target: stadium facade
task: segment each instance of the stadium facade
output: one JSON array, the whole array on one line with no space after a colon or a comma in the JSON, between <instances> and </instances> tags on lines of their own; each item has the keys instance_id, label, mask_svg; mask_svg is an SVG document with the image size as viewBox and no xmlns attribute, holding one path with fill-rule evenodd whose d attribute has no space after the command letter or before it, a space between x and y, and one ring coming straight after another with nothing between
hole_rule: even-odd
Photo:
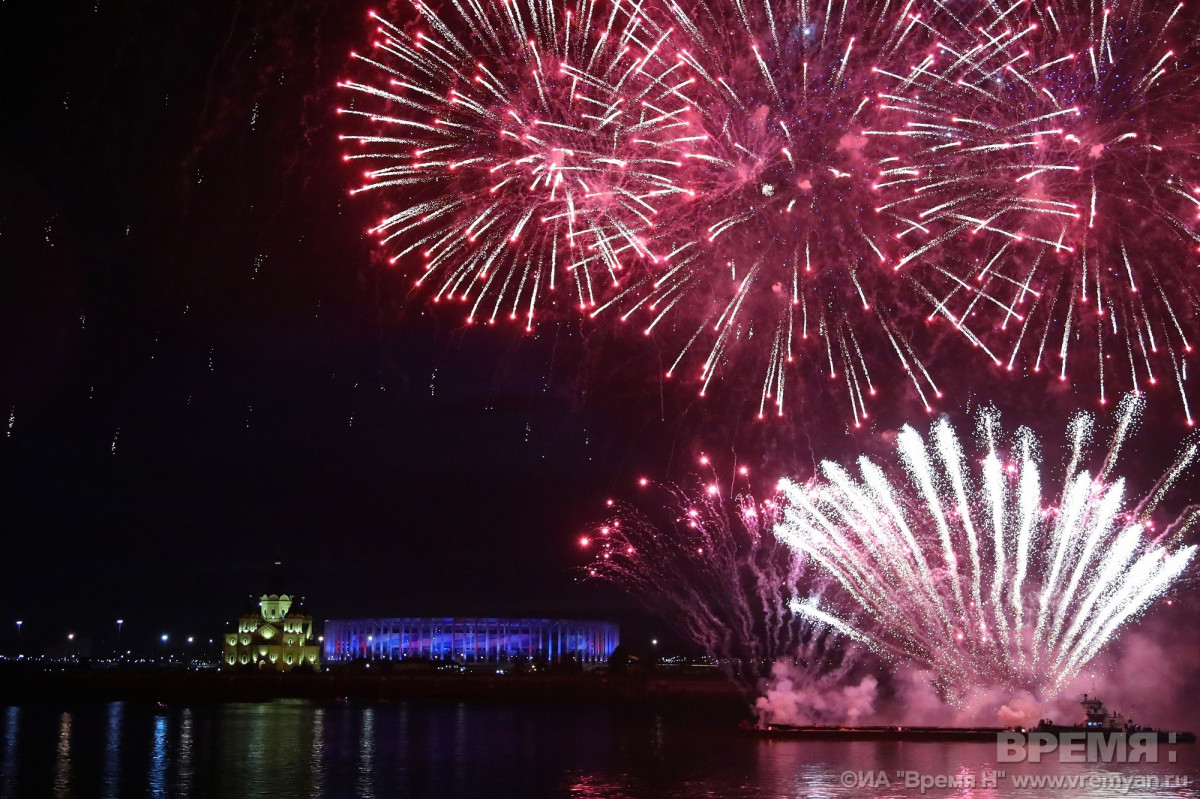
<instances>
[{"instance_id":1,"label":"stadium facade","mask_svg":"<svg viewBox=\"0 0 1200 799\"><path fill-rule=\"evenodd\" d=\"M324 660L333 662L361 659L399 660L409 658L454 661L462 663L506 663L521 659L550 662L605 663L619 643L619 626L609 622L524 618L383 618L326 620L324 628Z\"/></svg>"}]
</instances>

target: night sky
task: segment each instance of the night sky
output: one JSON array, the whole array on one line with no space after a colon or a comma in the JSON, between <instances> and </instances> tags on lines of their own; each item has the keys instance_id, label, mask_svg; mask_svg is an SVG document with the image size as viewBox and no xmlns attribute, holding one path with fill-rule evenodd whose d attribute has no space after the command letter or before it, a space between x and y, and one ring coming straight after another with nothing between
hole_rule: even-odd
<instances>
[{"instance_id":1,"label":"night sky","mask_svg":"<svg viewBox=\"0 0 1200 799\"><path fill-rule=\"evenodd\" d=\"M124 617L126 637L215 633L240 610L248 593L264 589L276 557L284 562L286 588L305 596L317 617L419 614L534 614L646 620L631 601L613 589L578 585L576 533L603 513L603 499L631 484L639 468L665 469L687 449L658 399L632 414L622 407L645 393L583 344L578 327L549 324L534 337L462 327L461 318L432 315L378 267L361 233L369 208L348 204L333 111L338 74L365 31L366 6L321 3L115 2L63 6L11 1L0 4L0 49L7 123L0 127L0 393L4 428L0 444L0 640L9 640L20 617L26 638L54 640L70 629L102 639ZM593 400L596 385L624 386Z\"/></svg>"},{"instance_id":2,"label":"night sky","mask_svg":"<svg viewBox=\"0 0 1200 799\"><path fill-rule=\"evenodd\" d=\"M333 110L348 51L366 38L366 5L358 3L100 0L70 4L7 0L0 2L0 427L0 642L11 641L16 618L32 640L54 641L70 630L103 641L120 617L131 640L148 642L160 634L214 636L268 580L274 559L284 561L285 584L319 617L426 614L523 615L611 618L625 623L628 637L666 632L614 587L580 584L577 535L604 514L604 498L632 495L637 476L684 478L701 450L767 475L782 463L803 473L818 458L889 449L876 439L920 407L905 385L883 383L873 430L849 431L846 409L812 385L788 422L754 423L758 397L699 401L691 389L665 383L654 343L624 344L568 321L544 324L533 337L509 328L473 328L408 294L396 273L383 270L363 234L372 208L349 198ZM957 367L960 350L931 334L930 353L947 385L939 410L960 416L988 396L1047 433L1060 435L1068 410L1095 398L1042 380L992 380ZM1184 433L1175 397L1152 398L1144 446L1133 462L1151 475L1166 465Z\"/></svg>"}]
</instances>

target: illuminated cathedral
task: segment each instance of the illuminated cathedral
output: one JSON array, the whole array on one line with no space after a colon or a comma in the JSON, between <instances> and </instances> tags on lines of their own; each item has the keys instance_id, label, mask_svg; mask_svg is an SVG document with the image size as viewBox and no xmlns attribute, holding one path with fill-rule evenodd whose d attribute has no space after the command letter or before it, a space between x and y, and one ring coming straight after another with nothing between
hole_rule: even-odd
<instances>
[{"instance_id":1,"label":"illuminated cathedral","mask_svg":"<svg viewBox=\"0 0 1200 799\"><path fill-rule=\"evenodd\" d=\"M305 612L302 602L295 601L293 596L272 588L238 618L237 631L225 634L223 650L223 664L230 667L254 666L260 669L288 671L303 664L314 666L319 662L319 644L313 634L311 614Z\"/></svg>"}]
</instances>

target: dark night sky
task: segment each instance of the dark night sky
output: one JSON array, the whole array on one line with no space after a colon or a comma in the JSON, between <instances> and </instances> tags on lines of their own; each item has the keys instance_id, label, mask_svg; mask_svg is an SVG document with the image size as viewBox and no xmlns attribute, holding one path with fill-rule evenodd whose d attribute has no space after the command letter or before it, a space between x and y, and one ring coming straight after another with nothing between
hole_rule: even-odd
<instances>
[{"instance_id":1,"label":"dark night sky","mask_svg":"<svg viewBox=\"0 0 1200 799\"><path fill-rule=\"evenodd\" d=\"M366 7L319 3L99 2L95 6L0 3L0 45L8 123L0 127L0 395L5 429L0 442L0 608L2 639L12 635L12 619L24 618L26 636L86 629L105 636L120 616L128 631L203 633L235 615L246 593L262 588L277 552L286 565L287 582L319 616L422 613L614 615L640 619L633 603L614 590L576 585L575 533L602 513L602 500L643 463L662 464L672 453L637 456L622 399L587 400L594 369L575 329L550 324L533 339L499 331L463 330L456 321L429 315L375 268L361 232L365 209L348 207L332 115L334 82L363 29Z\"/></svg>"},{"instance_id":2,"label":"dark night sky","mask_svg":"<svg viewBox=\"0 0 1200 799\"><path fill-rule=\"evenodd\" d=\"M348 50L363 40L367 6L358 3L107 0L68 4L5 0L0 10L0 469L0 643L22 617L27 635L55 638L70 629L103 637L123 617L128 635L214 634L266 580L278 552L292 590L306 595L317 617L451 613L610 617L660 631L616 589L578 584L576 534L603 513L603 498L630 491L637 474L683 476L701 445L759 467L784 461L810 462L809 446L833 458L873 446L816 409L772 427L750 425L751 410L734 399L706 404L657 379L656 354L645 346L627 352L567 323L545 325L534 338L506 330L470 330L406 297L395 276L378 270L361 232L369 209L348 200L331 109ZM1162 467L1184 431L1169 397L1151 411L1147 464ZM1019 413L1073 407L1071 392L1020 380ZM943 411L964 410L989 387L950 368ZM879 431L914 406L903 386L884 386Z\"/></svg>"}]
</instances>

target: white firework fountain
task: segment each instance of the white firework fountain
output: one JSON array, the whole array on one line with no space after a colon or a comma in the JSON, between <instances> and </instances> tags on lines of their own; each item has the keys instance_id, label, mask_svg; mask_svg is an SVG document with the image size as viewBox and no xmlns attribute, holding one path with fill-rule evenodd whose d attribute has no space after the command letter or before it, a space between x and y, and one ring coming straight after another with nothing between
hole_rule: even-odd
<instances>
[{"instance_id":1,"label":"white firework fountain","mask_svg":"<svg viewBox=\"0 0 1200 799\"><path fill-rule=\"evenodd\" d=\"M884 655L932 670L939 690L950 702L963 702L975 691L994 686L1048 698L1058 693L1126 626L1172 586L1195 554L1196 547L1176 544L1196 516L1190 510L1157 533L1152 516L1166 492L1195 457L1196 445L1186 446L1150 492L1138 501L1130 500L1124 479L1112 476L1118 453L1139 418L1142 402L1131 395L1122 403L1110 445L1094 472L1085 468L1094 421L1087 414L1077 414L1068 427L1067 463L1059 481L1047 480L1042 473L1038 442L1026 427L1006 443L994 410L980 414L977 449L968 456L954 428L943 419L934 423L927 439L907 425L898 434L901 469L860 458L858 476L835 463L824 461L819 475L804 485L785 479L780 486L784 505L775 534L834 578L841 588L818 599L791 602L793 612L830 627ZM844 609L860 611L853 622Z\"/></svg>"}]
</instances>

